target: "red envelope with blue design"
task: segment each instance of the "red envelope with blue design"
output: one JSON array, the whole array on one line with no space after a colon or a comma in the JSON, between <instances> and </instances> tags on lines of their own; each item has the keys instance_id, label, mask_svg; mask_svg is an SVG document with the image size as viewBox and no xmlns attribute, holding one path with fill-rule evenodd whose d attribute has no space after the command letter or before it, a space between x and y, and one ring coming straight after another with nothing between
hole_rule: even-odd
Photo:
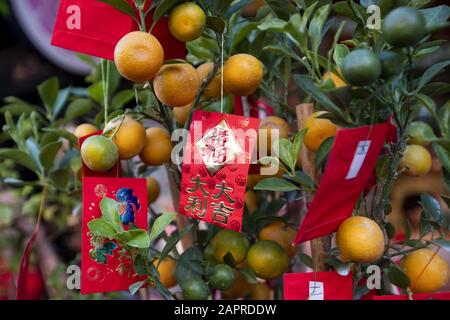
<instances>
[{"instance_id":1,"label":"red envelope with blue design","mask_svg":"<svg viewBox=\"0 0 450 320\"><path fill-rule=\"evenodd\" d=\"M284 300L353 300L353 288L352 275L342 276L335 272L311 272L309 273L288 273L284 274Z\"/></svg>"},{"instance_id":2,"label":"red envelope with blue design","mask_svg":"<svg viewBox=\"0 0 450 320\"><path fill-rule=\"evenodd\" d=\"M104 197L114 199L117 203L117 210L124 230L128 230L133 224L141 229L148 230L147 193L146 180L133 178L109 178L87 177L83 178L82 237L81 282L81 294L88 294L115 291L128 290L130 285L138 281L142 280L142 276L136 276L133 267L133 262L130 257L121 253L118 244L113 240L95 237L89 232L88 223L92 220L101 217L100 203Z\"/></svg>"},{"instance_id":3,"label":"red envelope with blue design","mask_svg":"<svg viewBox=\"0 0 450 320\"><path fill-rule=\"evenodd\" d=\"M255 146L259 124L258 119L214 112L195 111L193 117L188 138L184 152L182 171L182 179L179 212L189 217L201 220L225 228L240 232L242 227L242 216L244 208L244 198L249 167L253 150Z\"/></svg>"},{"instance_id":4,"label":"red envelope with blue design","mask_svg":"<svg viewBox=\"0 0 450 320\"><path fill-rule=\"evenodd\" d=\"M371 182L371 178L375 169L378 158L386 141L390 140L396 129L388 120L386 123L347 129L338 129L328 162L318 190L312 202L295 239L294 244L314 239L335 232L340 224L347 218L351 216L358 198Z\"/></svg>"},{"instance_id":5,"label":"red envelope with blue design","mask_svg":"<svg viewBox=\"0 0 450 320\"><path fill-rule=\"evenodd\" d=\"M53 45L77 52L111 60L114 60L114 50L117 43L123 36L130 32L138 30L138 26L131 17L124 13L105 3L95 0L61 0L56 21L51 43ZM168 30L167 19L163 17L158 22L152 30L152 34L160 41L165 53L165 59L171 59L184 58L185 54L185 44L175 39ZM149 18L147 23L149 27L152 23L151 18L153 14L149 14ZM133 0L128 1L134 9ZM148 7L152 1L147 1Z\"/></svg>"}]
</instances>

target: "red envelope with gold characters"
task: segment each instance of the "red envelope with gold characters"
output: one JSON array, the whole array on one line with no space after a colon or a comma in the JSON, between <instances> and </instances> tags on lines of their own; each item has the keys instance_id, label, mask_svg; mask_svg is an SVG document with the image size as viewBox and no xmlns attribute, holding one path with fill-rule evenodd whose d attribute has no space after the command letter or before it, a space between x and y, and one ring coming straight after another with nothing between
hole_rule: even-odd
<instances>
[{"instance_id":1,"label":"red envelope with gold characters","mask_svg":"<svg viewBox=\"0 0 450 320\"><path fill-rule=\"evenodd\" d=\"M187 142L185 146L182 170L183 174L182 179L179 212L189 217L201 220L225 228L240 232L242 227L242 216L244 208L244 198L251 156L255 145L259 123L258 119L220 113L199 111L195 111L193 117Z\"/></svg>"},{"instance_id":2,"label":"red envelope with gold characters","mask_svg":"<svg viewBox=\"0 0 450 320\"><path fill-rule=\"evenodd\" d=\"M390 140L395 127L388 121L384 123L356 128L338 129L324 174L321 180L319 188L311 204L294 241L296 244L326 235L336 231L339 225L347 218L351 216L355 205L362 192L371 182L371 178L375 169L378 158L382 151L385 142Z\"/></svg>"},{"instance_id":3,"label":"red envelope with gold characters","mask_svg":"<svg viewBox=\"0 0 450 320\"><path fill-rule=\"evenodd\" d=\"M148 208L146 180L133 178L109 178L87 177L83 178L82 231L81 288L81 294L87 294L126 290L135 282L142 280L142 276L136 276L133 269L133 262L130 257L120 252L121 249L114 240L94 236L90 233L88 224L91 220L101 218L102 214L100 208L101 200L106 197L115 200L117 204L117 210L122 226L125 231L134 226L144 230L148 230Z\"/></svg>"},{"instance_id":4,"label":"red envelope with gold characters","mask_svg":"<svg viewBox=\"0 0 450 320\"><path fill-rule=\"evenodd\" d=\"M60 4L51 43L52 45L78 52L110 60L114 60L114 50L117 43L122 37L128 33L139 29L137 25L130 16L103 2L95 0L60 0ZM185 44L175 39L170 33L168 27L166 18L161 18L151 32L160 42L164 49L166 59L171 59L184 58L185 54ZM128 0L128 1L134 9L133 0ZM151 25L151 18L148 18L147 25ZM148 7L152 1L148 0L147 5ZM154 15L149 14L150 17Z\"/></svg>"},{"instance_id":5,"label":"red envelope with gold characters","mask_svg":"<svg viewBox=\"0 0 450 320\"><path fill-rule=\"evenodd\" d=\"M284 300L353 300L353 290L352 275L342 276L335 272L311 272L309 273L288 273L284 274Z\"/></svg>"},{"instance_id":6,"label":"red envelope with gold characters","mask_svg":"<svg viewBox=\"0 0 450 320\"><path fill-rule=\"evenodd\" d=\"M412 296L412 300L450 300L450 292L442 292L440 293L433 293L413 294ZM373 295L372 300L410 300L408 295L404 294L406 295L382 295L374 296Z\"/></svg>"}]
</instances>

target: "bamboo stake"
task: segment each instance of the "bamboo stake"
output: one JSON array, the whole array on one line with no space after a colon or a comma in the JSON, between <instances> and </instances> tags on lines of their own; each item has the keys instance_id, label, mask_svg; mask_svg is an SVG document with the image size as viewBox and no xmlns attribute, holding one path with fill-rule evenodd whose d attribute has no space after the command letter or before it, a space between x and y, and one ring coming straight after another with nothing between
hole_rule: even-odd
<instances>
[{"instance_id":1,"label":"bamboo stake","mask_svg":"<svg viewBox=\"0 0 450 320\"><path fill-rule=\"evenodd\" d=\"M316 239L310 241L311 251L315 271L324 271L327 269L325 259L326 252L331 248L331 237L329 236ZM315 158L315 154L306 148L307 147L303 144L301 148L301 155L302 170L312 178L316 184L320 179L317 174L314 163ZM305 127L305 123L307 119L314 111L313 104L308 103L296 105L296 112L299 130ZM312 202L313 194L306 193L305 196L306 205Z\"/></svg>"}]
</instances>

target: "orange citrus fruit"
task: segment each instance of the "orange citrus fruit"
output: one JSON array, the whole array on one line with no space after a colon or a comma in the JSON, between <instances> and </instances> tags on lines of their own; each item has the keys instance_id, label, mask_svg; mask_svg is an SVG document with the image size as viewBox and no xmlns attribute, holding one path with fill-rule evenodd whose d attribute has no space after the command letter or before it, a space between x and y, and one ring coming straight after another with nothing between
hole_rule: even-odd
<instances>
[{"instance_id":1,"label":"orange citrus fruit","mask_svg":"<svg viewBox=\"0 0 450 320\"><path fill-rule=\"evenodd\" d=\"M164 52L162 47L157 38L148 33L140 31L134 31L124 36L116 45L114 53L114 59L118 72L125 78L131 81L139 83L152 80L162 66L164 59Z\"/></svg>"},{"instance_id":2,"label":"orange citrus fruit","mask_svg":"<svg viewBox=\"0 0 450 320\"><path fill-rule=\"evenodd\" d=\"M86 139L81 147L81 156L83 160L87 167L94 171L101 172L107 171L115 165L119 159L119 154L117 146L108 138L100 135L92 136Z\"/></svg>"},{"instance_id":3,"label":"orange citrus fruit","mask_svg":"<svg viewBox=\"0 0 450 320\"><path fill-rule=\"evenodd\" d=\"M384 252L384 244L385 240L382 230L376 222L366 217L360 216L354 216L347 219L339 226L336 237L337 244L343 261L349 261L365 263L369 263L374 262L381 258Z\"/></svg>"},{"instance_id":4,"label":"orange citrus fruit","mask_svg":"<svg viewBox=\"0 0 450 320\"><path fill-rule=\"evenodd\" d=\"M284 248L290 257L294 256L296 252L296 248L292 244L296 234L296 231L292 227L285 223L280 221L276 221L266 226L260 231L259 236L259 240L271 240L276 242Z\"/></svg>"},{"instance_id":5,"label":"orange citrus fruit","mask_svg":"<svg viewBox=\"0 0 450 320\"><path fill-rule=\"evenodd\" d=\"M247 257L247 261L249 266L257 276L263 279L273 279L278 277L286 271L287 271L289 264L289 257L285 249L276 242L271 240L262 240L264 241L259 241L250 247Z\"/></svg>"},{"instance_id":6,"label":"orange citrus fruit","mask_svg":"<svg viewBox=\"0 0 450 320\"><path fill-rule=\"evenodd\" d=\"M206 17L205 13L201 7L196 4L192 2L185 2L175 7L171 12L169 16L168 26L170 31L175 38L183 42L187 42L192 41L200 37L205 29L206 21Z\"/></svg>"},{"instance_id":7,"label":"orange citrus fruit","mask_svg":"<svg viewBox=\"0 0 450 320\"><path fill-rule=\"evenodd\" d=\"M73 134L79 139L83 137L94 133L98 131L97 127L94 126L94 125L87 123L83 123L85 124L81 124L76 127Z\"/></svg>"},{"instance_id":8,"label":"orange citrus fruit","mask_svg":"<svg viewBox=\"0 0 450 320\"><path fill-rule=\"evenodd\" d=\"M173 109L173 115L178 124L183 125L185 124L189 117L191 111L193 107L193 104L191 103L186 106L182 107L178 107Z\"/></svg>"},{"instance_id":9,"label":"orange citrus fruit","mask_svg":"<svg viewBox=\"0 0 450 320\"><path fill-rule=\"evenodd\" d=\"M230 57L226 62L223 69L224 83L224 92L237 96L247 96L253 94L259 87L263 79L264 68L262 63L258 59L251 55L247 54L237 54Z\"/></svg>"},{"instance_id":10,"label":"orange citrus fruit","mask_svg":"<svg viewBox=\"0 0 450 320\"><path fill-rule=\"evenodd\" d=\"M236 279L233 285L230 289L223 291L222 294L223 298L228 299L232 299L243 298L249 294L251 289L251 285L247 282L240 272L236 271L235 273L236 277L235 276Z\"/></svg>"},{"instance_id":11,"label":"orange citrus fruit","mask_svg":"<svg viewBox=\"0 0 450 320\"><path fill-rule=\"evenodd\" d=\"M327 119L322 119L318 117L326 113L327 112L322 111L313 113L306 121L304 127L308 129L305 136L304 142L307 148L315 153L318 150L323 141L328 138L336 135L337 127L331 121Z\"/></svg>"},{"instance_id":12,"label":"orange citrus fruit","mask_svg":"<svg viewBox=\"0 0 450 320\"><path fill-rule=\"evenodd\" d=\"M447 284L449 276L449 270L448 263L439 255L432 250L424 248L412 252L401 261L401 265L410 281L410 289L415 293L431 293L437 291Z\"/></svg>"},{"instance_id":13,"label":"orange citrus fruit","mask_svg":"<svg viewBox=\"0 0 450 320\"><path fill-rule=\"evenodd\" d=\"M207 98L211 98L215 99L220 98L221 94L221 77L219 72L217 75L215 75L206 87L204 91L204 96ZM197 69L197 71L201 80L204 81L207 79L214 70L214 63L212 62L207 62L205 63L200 65Z\"/></svg>"},{"instance_id":14,"label":"orange citrus fruit","mask_svg":"<svg viewBox=\"0 0 450 320\"><path fill-rule=\"evenodd\" d=\"M269 287L264 283L258 282L260 283L253 284L251 290L250 295L250 299L253 300L271 300L271 291Z\"/></svg>"},{"instance_id":15,"label":"orange citrus fruit","mask_svg":"<svg viewBox=\"0 0 450 320\"><path fill-rule=\"evenodd\" d=\"M346 87L347 85L343 79L334 73L329 71L330 72L326 72L323 77L323 81L331 80L331 81L336 89L337 88Z\"/></svg>"},{"instance_id":16,"label":"orange citrus fruit","mask_svg":"<svg viewBox=\"0 0 450 320\"><path fill-rule=\"evenodd\" d=\"M212 238L211 244L214 250L214 256L217 261L223 263L223 259L226 254L229 253L231 254L235 263L238 264L244 260L247 254L248 249L249 245L247 238L242 234L231 230L226 229L222 229Z\"/></svg>"},{"instance_id":17,"label":"orange citrus fruit","mask_svg":"<svg viewBox=\"0 0 450 320\"><path fill-rule=\"evenodd\" d=\"M165 104L172 107L182 107L192 103L195 99L201 85L201 80L195 68L191 65L187 63L177 63L175 64L169 64L162 67L154 79L153 82L155 93L158 99Z\"/></svg>"},{"instance_id":18,"label":"orange citrus fruit","mask_svg":"<svg viewBox=\"0 0 450 320\"><path fill-rule=\"evenodd\" d=\"M116 145L118 147L120 159L125 160L130 159L139 154L142 150L145 144L146 136L145 129L141 123L130 117L126 116L126 118L120 117L108 123L104 131L104 133L111 137L113 141Z\"/></svg>"},{"instance_id":19,"label":"orange citrus fruit","mask_svg":"<svg viewBox=\"0 0 450 320\"><path fill-rule=\"evenodd\" d=\"M147 187L148 199L148 203L151 204L155 202L159 196L161 190L159 182L153 177L147 177L146 182L147 180Z\"/></svg>"},{"instance_id":20,"label":"orange citrus fruit","mask_svg":"<svg viewBox=\"0 0 450 320\"><path fill-rule=\"evenodd\" d=\"M420 145L416 145L412 144L407 146L405 150L402 158L400 164L400 169L404 169L403 173L408 176L412 176L414 177L421 176L427 174L430 170L432 166L432 159L431 155L427 149Z\"/></svg>"},{"instance_id":21,"label":"orange citrus fruit","mask_svg":"<svg viewBox=\"0 0 450 320\"><path fill-rule=\"evenodd\" d=\"M261 120L260 125L259 137L264 137L264 132L266 136L266 143L268 154L270 154L271 146L276 141L272 141L272 134L274 135L277 131L279 138L288 138L290 131L290 127L288 123L283 119L279 117L275 116L268 116ZM261 147L260 144L265 142L260 140L259 139L258 146Z\"/></svg>"},{"instance_id":22,"label":"orange citrus fruit","mask_svg":"<svg viewBox=\"0 0 450 320\"><path fill-rule=\"evenodd\" d=\"M170 288L176 285L177 281L176 280L175 272L176 268L176 260L169 256L165 258L160 262L159 264L159 259L155 260L153 263L154 266L157 267L157 271L159 272L160 280L161 284L166 288ZM154 286L154 284L151 285Z\"/></svg>"},{"instance_id":23,"label":"orange citrus fruit","mask_svg":"<svg viewBox=\"0 0 450 320\"><path fill-rule=\"evenodd\" d=\"M157 127L152 128L148 128L146 131L146 141L144 147L141 152L139 156L142 161L147 165L152 166L158 166L170 161L171 157L172 145L170 134L164 129Z\"/></svg>"}]
</instances>

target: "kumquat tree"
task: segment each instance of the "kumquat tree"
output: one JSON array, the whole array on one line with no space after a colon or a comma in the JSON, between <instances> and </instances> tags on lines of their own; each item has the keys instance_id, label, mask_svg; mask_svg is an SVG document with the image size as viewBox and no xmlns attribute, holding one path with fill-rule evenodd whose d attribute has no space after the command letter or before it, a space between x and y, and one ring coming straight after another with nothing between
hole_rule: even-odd
<instances>
[{"instance_id":1,"label":"kumquat tree","mask_svg":"<svg viewBox=\"0 0 450 320\"><path fill-rule=\"evenodd\" d=\"M38 101L7 96L0 110L4 123L0 139L0 297L7 299L125 299L210 300L233 299L270 300L399 300L450 299L450 208L450 60L448 38L450 7L437 1L421 0L314 1L300 0L102 0L76 1L60 1L51 44L74 52L90 71L81 84L71 84L55 76L37 86Z\"/></svg>"}]
</instances>

